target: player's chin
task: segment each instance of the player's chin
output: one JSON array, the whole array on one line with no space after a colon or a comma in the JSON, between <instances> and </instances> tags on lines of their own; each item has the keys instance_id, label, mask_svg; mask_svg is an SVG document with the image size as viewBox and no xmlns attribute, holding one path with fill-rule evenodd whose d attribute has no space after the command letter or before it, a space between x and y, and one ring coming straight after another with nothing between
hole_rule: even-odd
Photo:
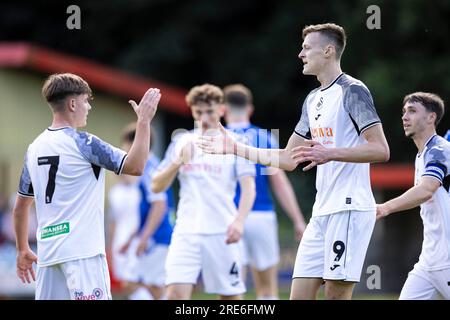
<instances>
[{"instance_id":1,"label":"player's chin","mask_svg":"<svg viewBox=\"0 0 450 320\"><path fill-rule=\"evenodd\" d=\"M302 71L303 74L306 75L313 75L313 73L306 67L308 66L305 66Z\"/></svg>"},{"instance_id":2,"label":"player's chin","mask_svg":"<svg viewBox=\"0 0 450 320\"><path fill-rule=\"evenodd\" d=\"M414 135L414 133L408 130L404 130L405 134L406 137L408 138L412 138Z\"/></svg>"}]
</instances>

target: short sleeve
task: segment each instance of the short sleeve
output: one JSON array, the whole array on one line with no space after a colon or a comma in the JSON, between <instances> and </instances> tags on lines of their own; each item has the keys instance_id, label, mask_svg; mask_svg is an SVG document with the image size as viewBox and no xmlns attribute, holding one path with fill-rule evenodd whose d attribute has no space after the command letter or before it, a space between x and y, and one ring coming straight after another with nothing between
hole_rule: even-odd
<instances>
[{"instance_id":1,"label":"short sleeve","mask_svg":"<svg viewBox=\"0 0 450 320\"><path fill-rule=\"evenodd\" d=\"M449 174L449 167L448 169L449 164L448 153L446 154L442 146L433 146L425 155L425 170L422 176L430 176L435 178L439 180L442 185L444 180Z\"/></svg>"},{"instance_id":2,"label":"short sleeve","mask_svg":"<svg viewBox=\"0 0 450 320\"><path fill-rule=\"evenodd\" d=\"M28 150L25 156L22 171L20 178L18 192L20 195L28 197L34 197L34 192L27 164Z\"/></svg>"},{"instance_id":3,"label":"short sleeve","mask_svg":"<svg viewBox=\"0 0 450 320\"><path fill-rule=\"evenodd\" d=\"M368 89L364 85L358 84L352 84L346 88L344 95L343 102L344 108L349 114L353 123L358 134L359 135L367 129L381 122L379 117L376 111L372 97Z\"/></svg>"},{"instance_id":4,"label":"short sleeve","mask_svg":"<svg viewBox=\"0 0 450 320\"><path fill-rule=\"evenodd\" d=\"M82 155L91 163L104 168L111 171L115 172L116 174L120 174L122 170L127 154L122 150L111 145L103 141L94 135L90 134L86 132L77 132L77 135L75 137L76 143Z\"/></svg>"},{"instance_id":5,"label":"short sleeve","mask_svg":"<svg viewBox=\"0 0 450 320\"><path fill-rule=\"evenodd\" d=\"M296 134L306 139L311 139L311 135L310 128L308 113L307 107L307 103L309 96L308 94L308 96L303 103L301 115L300 119L295 128L294 131Z\"/></svg>"}]
</instances>

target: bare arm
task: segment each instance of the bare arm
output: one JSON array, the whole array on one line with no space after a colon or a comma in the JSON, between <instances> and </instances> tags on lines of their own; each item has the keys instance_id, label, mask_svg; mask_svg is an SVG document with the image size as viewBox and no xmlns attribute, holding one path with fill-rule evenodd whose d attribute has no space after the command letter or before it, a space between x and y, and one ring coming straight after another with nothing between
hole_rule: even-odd
<instances>
[{"instance_id":1,"label":"bare arm","mask_svg":"<svg viewBox=\"0 0 450 320\"><path fill-rule=\"evenodd\" d=\"M129 101L133 108L137 116L137 122L135 138L125 161L122 171L123 174L136 175L142 175L147 159L150 148L150 124L156 112L161 95L158 89L151 88L146 92L138 105L132 100Z\"/></svg>"},{"instance_id":2,"label":"bare arm","mask_svg":"<svg viewBox=\"0 0 450 320\"><path fill-rule=\"evenodd\" d=\"M33 198L17 195L15 204L13 210L14 224L14 228L16 236L17 262L17 276L24 282L30 283L30 275L33 280L35 280L35 273L32 266L33 262L37 262L37 258L30 248L28 239L29 217L29 212L34 200Z\"/></svg>"},{"instance_id":3,"label":"bare arm","mask_svg":"<svg viewBox=\"0 0 450 320\"><path fill-rule=\"evenodd\" d=\"M430 177L421 177L420 183L415 186L411 188L401 195L384 203L377 206L377 219L379 219L393 213L410 209L416 207L425 202L431 199L433 195L441 185L437 179Z\"/></svg>"},{"instance_id":4,"label":"bare arm","mask_svg":"<svg viewBox=\"0 0 450 320\"><path fill-rule=\"evenodd\" d=\"M177 174L179 169L181 166L181 164L173 162L161 170L157 171L152 178L152 192L157 193L165 191L173 182Z\"/></svg>"},{"instance_id":5,"label":"bare arm","mask_svg":"<svg viewBox=\"0 0 450 320\"><path fill-rule=\"evenodd\" d=\"M157 193L164 191L172 184L177 174L180 167L184 164L188 163L192 157L194 153L194 146L190 141L180 150L179 154L174 154L169 164L162 169L158 170L152 177L152 192ZM172 155L167 155L168 158Z\"/></svg>"},{"instance_id":6,"label":"bare arm","mask_svg":"<svg viewBox=\"0 0 450 320\"><path fill-rule=\"evenodd\" d=\"M207 153L218 154L234 154L238 156L269 167L282 168L280 169L291 171L295 169L298 165L291 156L291 150L296 147L302 146L306 146L305 139L294 133L291 136L286 147L283 149L264 149L254 147L235 141L226 131L221 124L220 126L222 135L214 137L208 136L201 136L198 141L197 145Z\"/></svg>"},{"instance_id":7,"label":"bare arm","mask_svg":"<svg viewBox=\"0 0 450 320\"><path fill-rule=\"evenodd\" d=\"M136 253L138 256L145 252L147 248L148 243L148 239L152 236L161 224L165 214L167 207L167 201L155 201L152 202L150 211L148 217L147 221L145 223L142 233L140 237L138 248Z\"/></svg>"},{"instance_id":8,"label":"bare arm","mask_svg":"<svg viewBox=\"0 0 450 320\"><path fill-rule=\"evenodd\" d=\"M317 165L326 163L330 161L334 161L360 163L384 162L389 160L390 154L389 147L385 138L381 124L370 127L362 133L367 143L355 147L347 148L327 148L318 142L313 140L305 140L306 143L311 144L311 146L305 146L297 147L292 150L292 156L296 163L302 163L308 161L312 162L302 170L308 170Z\"/></svg>"},{"instance_id":9,"label":"bare arm","mask_svg":"<svg viewBox=\"0 0 450 320\"><path fill-rule=\"evenodd\" d=\"M274 193L278 201L284 210L288 215L293 222L297 240L301 240L304 231L306 227L305 221L299 205L296 198L293 188L285 172L279 169L275 174L269 175L269 179Z\"/></svg>"},{"instance_id":10,"label":"bare arm","mask_svg":"<svg viewBox=\"0 0 450 320\"><path fill-rule=\"evenodd\" d=\"M390 155L390 151L381 124L370 127L362 133L367 143L353 148L334 148L332 154L332 160L336 161L360 163L388 162Z\"/></svg>"},{"instance_id":11,"label":"bare arm","mask_svg":"<svg viewBox=\"0 0 450 320\"><path fill-rule=\"evenodd\" d=\"M245 220L253 205L256 196L255 179L253 176L244 176L239 179L239 182L241 190L241 195L239 201L238 209L238 213L235 219L232 224L228 227L227 233L227 237L226 244L237 242L241 237L243 233L244 225Z\"/></svg>"}]
</instances>

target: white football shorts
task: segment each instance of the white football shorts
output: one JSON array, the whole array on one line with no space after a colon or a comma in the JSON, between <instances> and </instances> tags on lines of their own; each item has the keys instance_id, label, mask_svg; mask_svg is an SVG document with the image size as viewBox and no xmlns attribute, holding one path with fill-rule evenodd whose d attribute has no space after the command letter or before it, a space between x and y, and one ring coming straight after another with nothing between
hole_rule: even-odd
<instances>
[{"instance_id":1,"label":"white football shorts","mask_svg":"<svg viewBox=\"0 0 450 320\"><path fill-rule=\"evenodd\" d=\"M167 271L166 285L177 284L196 284L201 271L205 292L215 294L226 296L237 295L245 293L245 285L242 280L241 267L241 249L238 243L230 244L226 244L226 234L203 235L195 234L179 234L173 233L166 262L166 273Z\"/></svg>"},{"instance_id":2,"label":"white football shorts","mask_svg":"<svg viewBox=\"0 0 450 320\"><path fill-rule=\"evenodd\" d=\"M35 300L112 300L110 288L110 279L106 257L103 255L97 255L93 257L69 261L49 266L37 268L36 291Z\"/></svg>"},{"instance_id":3,"label":"white football shorts","mask_svg":"<svg viewBox=\"0 0 450 320\"><path fill-rule=\"evenodd\" d=\"M413 269L408 275L408 277L401 291L399 299L402 300L450 300L450 269L439 270L435 271L427 271L416 264Z\"/></svg>"},{"instance_id":4,"label":"white football shorts","mask_svg":"<svg viewBox=\"0 0 450 320\"><path fill-rule=\"evenodd\" d=\"M278 225L276 213L272 211L251 211L246 219L244 227L244 232L242 240L242 261L245 266L250 265L259 271L263 271L278 264L280 259L280 253L278 235Z\"/></svg>"},{"instance_id":5,"label":"white football shorts","mask_svg":"<svg viewBox=\"0 0 450 320\"><path fill-rule=\"evenodd\" d=\"M164 287L166 277L165 264L168 252L168 245L152 243L149 247L146 253L138 257L138 273L140 282L146 285L153 286Z\"/></svg>"},{"instance_id":6,"label":"white football shorts","mask_svg":"<svg viewBox=\"0 0 450 320\"><path fill-rule=\"evenodd\" d=\"M293 278L321 278L325 280L339 280L353 282L359 282L367 250L373 231L376 219L376 211L344 211L322 216L311 217L299 246L294 267Z\"/></svg>"}]
</instances>

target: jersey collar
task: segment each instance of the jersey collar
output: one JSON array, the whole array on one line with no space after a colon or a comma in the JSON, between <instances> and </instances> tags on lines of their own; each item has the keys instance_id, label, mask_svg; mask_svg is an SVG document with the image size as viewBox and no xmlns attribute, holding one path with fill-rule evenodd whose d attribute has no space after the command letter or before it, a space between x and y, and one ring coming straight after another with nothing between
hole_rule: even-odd
<instances>
[{"instance_id":1,"label":"jersey collar","mask_svg":"<svg viewBox=\"0 0 450 320\"><path fill-rule=\"evenodd\" d=\"M70 128L70 126L63 126L65 127L54 128L48 127L47 130L51 131L55 131L62 130L68 128Z\"/></svg>"},{"instance_id":2,"label":"jersey collar","mask_svg":"<svg viewBox=\"0 0 450 320\"><path fill-rule=\"evenodd\" d=\"M322 89L319 90L324 91L328 89L336 83L340 77L344 75L346 73L342 73L336 77L335 80L334 80L326 87Z\"/></svg>"},{"instance_id":3,"label":"jersey collar","mask_svg":"<svg viewBox=\"0 0 450 320\"><path fill-rule=\"evenodd\" d=\"M423 153L427 147L428 145L437 134L433 134L427 141L424 145L424 147L421 153L418 153L417 156L420 157Z\"/></svg>"}]
</instances>

